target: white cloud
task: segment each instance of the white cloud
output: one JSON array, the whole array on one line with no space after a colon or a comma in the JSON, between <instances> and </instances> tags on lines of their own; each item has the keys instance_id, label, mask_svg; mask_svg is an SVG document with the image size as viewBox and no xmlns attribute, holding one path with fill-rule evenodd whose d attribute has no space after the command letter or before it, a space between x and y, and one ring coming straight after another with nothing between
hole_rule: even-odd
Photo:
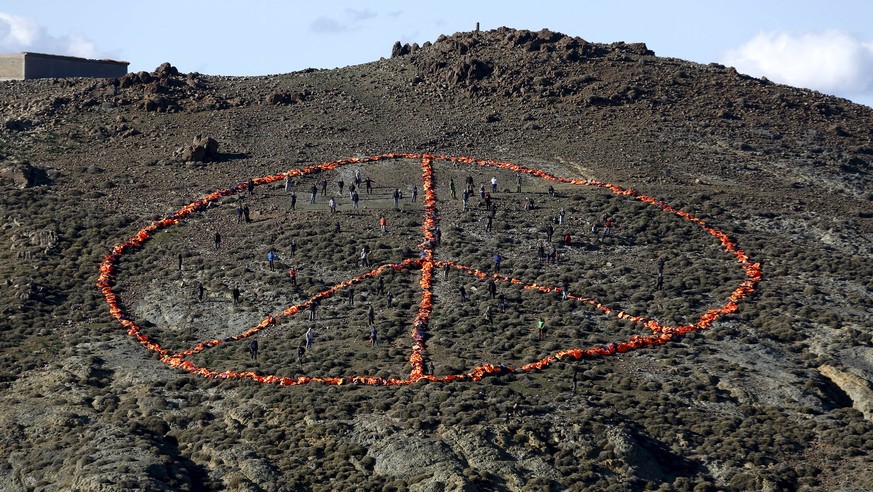
<instances>
[{"instance_id":1,"label":"white cloud","mask_svg":"<svg viewBox=\"0 0 873 492\"><path fill-rule=\"evenodd\" d=\"M98 55L94 43L79 35L73 34L67 40L67 45L69 50L69 54L80 57L91 58L96 58Z\"/></svg>"},{"instance_id":2,"label":"white cloud","mask_svg":"<svg viewBox=\"0 0 873 492\"><path fill-rule=\"evenodd\" d=\"M378 15L377 13L371 10L367 9L362 10L350 9L346 9L347 16L357 21L363 21L377 17Z\"/></svg>"},{"instance_id":3,"label":"white cloud","mask_svg":"<svg viewBox=\"0 0 873 492\"><path fill-rule=\"evenodd\" d=\"M93 42L78 34L74 34L62 37L49 36L43 27L38 24L35 20L6 13L0 11L0 52L9 53L15 53L25 51L64 55L69 55L90 58L96 58L100 56Z\"/></svg>"},{"instance_id":4,"label":"white cloud","mask_svg":"<svg viewBox=\"0 0 873 492\"><path fill-rule=\"evenodd\" d=\"M350 26L330 17L323 16L316 19L310 26L311 31L319 33L338 33L352 30Z\"/></svg>"},{"instance_id":5,"label":"white cloud","mask_svg":"<svg viewBox=\"0 0 873 492\"><path fill-rule=\"evenodd\" d=\"M360 10L352 9L345 9L343 15L344 19L340 20L332 17L322 16L313 21L310 26L311 31L319 33L331 33L354 32L359 31L366 22L379 16L379 14L369 9Z\"/></svg>"},{"instance_id":6,"label":"white cloud","mask_svg":"<svg viewBox=\"0 0 873 492\"><path fill-rule=\"evenodd\" d=\"M873 43L862 41L842 31L830 30L822 32L796 35L782 32L760 33L739 48L727 53L722 63L733 66L740 72L756 76L764 76L776 82L856 99L869 98L873 92Z\"/></svg>"},{"instance_id":7,"label":"white cloud","mask_svg":"<svg viewBox=\"0 0 873 492\"><path fill-rule=\"evenodd\" d=\"M32 45L38 39L45 36L44 30L34 20L0 12L0 46L3 50L14 49L18 49Z\"/></svg>"}]
</instances>

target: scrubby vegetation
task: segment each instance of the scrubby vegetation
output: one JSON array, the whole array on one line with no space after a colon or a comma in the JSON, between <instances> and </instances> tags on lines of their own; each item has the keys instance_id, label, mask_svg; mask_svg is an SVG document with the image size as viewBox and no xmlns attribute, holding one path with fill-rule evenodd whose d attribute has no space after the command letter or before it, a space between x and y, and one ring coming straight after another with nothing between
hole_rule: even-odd
<instances>
[{"instance_id":1,"label":"scrubby vegetation","mask_svg":"<svg viewBox=\"0 0 873 492\"><path fill-rule=\"evenodd\" d=\"M732 69L657 58L639 45L598 45L548 32L460 33L395 58L339 69L249 79L172 74L171 70L121 81L68 80L6 82L0 89L6 119L0 134L3 162L27 162L44 171L45 181L21 190L2 180L0 193L0 482L9 490L360 490L512 489L513 490L821 490L873 486L873 426L863 412L865 395L819 369L827 365L869 384L873 299L867 287L871 263L870 110L848 102L736 74ZM425 381L400 387L306 385L287 387L238 380L208 380L163 365L110 318L97 287L98 265L113 245L202 195L252 178L349 156L405 151L474 156L523 164L559 176L598 179L636 188L725 230L755 261L763 263L764 277L754 296L711 328L654 348L579 362L559 361L543 372L492 377L477 383L437 384ZM369 245L373 263L397 262L420 254L422 204L409 201L422 172L414 161L378 161L360 169L374 178L374 192L354 211L336 181L353 182L354 165L291 182L298 209L292 212L281 182L256 187L254 196L232 196L158 234L140 251L122 257L117 287L125 308L147 334L175 352L201 341L233 334L366 269L357 265L359 250ZM690 323L712 306L721 306L744 272L713 238L685 220L599 189L524 179L520 194L513 173L439 163L435 167L443 241L437 259L488 269L496 249L506 257L504 269L525 282L560 286L668 324ZM300 363L295 350L309 325L306 312L281 319L258 335L260 355L252 361L245 342L223 344L191 356L192 361L214 368L291 375L409 375L410 322L419 307L419 270L391 271L356 285L354 307L342 295L323 301L313 346ZM436 375L459 373L483 362L523 364L563 348L602 344L642 330L570 300L502 284L506 313L488 298L486 283L459 270L436 271L429 357ZM469 173L478 186L498 176L497 209L491 232L485 232L485 210L462 211L446 181L453 178L459 195ZM200 133L219 141L218 156L211 163L176 160L174 151ZM322 201L308 205L308 189L325 178L340 202L336 215ZM536 257L548 224L556 227L553 240L561 254L557 266ZM380 346L369 348L366 308L372 302ZM589 230L607 215L615 221L614 235L601 239ZM653 289L658 257L666 256L663 290ZM237 225L235 210L238 202L250 206L251 223ZM548 328L542 341L532 323L543 314ZM277 272L269 272L265 253L278 252ZM395 186L405 193L399 210L392 210ZM493 305L493 326L484 320L484 307ZM379 231L380 214L387 214L389 233ZM458 302L458 287L466 286L468 303ZM286 270L299 269L295 290ZM566 226L553 224L564 207ZM570 231L571 247L556 245ZM219 250L213 244L215 231L223 236Z\"/></svg>"}]
</instances>

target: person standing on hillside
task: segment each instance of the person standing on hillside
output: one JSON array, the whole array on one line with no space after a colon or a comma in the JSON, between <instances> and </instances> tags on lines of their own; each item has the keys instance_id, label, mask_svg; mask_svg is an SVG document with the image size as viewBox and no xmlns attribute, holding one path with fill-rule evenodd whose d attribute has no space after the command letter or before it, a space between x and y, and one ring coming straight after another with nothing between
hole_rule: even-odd
<instances>
[{"instance_id":1,"label":"person standing on hillside","mask_svg":"<svg viewBox=\"0 0 873 492\"><path fill-rule=\"evenodd\" d=\"M232 294L233 305L238 305L240 301L241 295L240 291L237 285L232 288L231 294Z\"/></svg>"},{"instance_id":2,"label":"person standing on hillside","mask_svg":"<svg viewBox=\"0 0 873 492\"><path fill-rule=\"evenodd\" d=\"M295 210L296 209L297 197L296 192L292 191L290 197L290 206L291 210Z\"/></svg>"},{"instance_id":3,"label":"person standing on hillside","mask_svg":"<svg viewBox=\"0 0 873 492\"><path fill-rule=\"evenodd\" d=\"M344 187L345 184L343 180L339 180L337 183L339 190L339 194L342 195Z\"/></svg>"},{"instance_id":4,"label":"person standing on hillside","mask_svg":"<svg viewBox=\"0 0 873 492\"><path fill-rule=\"evenodd\" d=\"M249 350L252 361L253 360L257 361L258 357L258 349L259 351L258 343L257 339L254 338L250 341L249 346Z\"/></svg>"},{"instance_id":5,"label":"person standing on hillside","mask_svg":"<svg viewBox=\"0 0 873 492\"><path fill-rule=\"evenodd\" d=\"M371 326L370 328L369 343L371 348L376 348L378 344L378 336L377 329L375 326Z\"/></svg>"},{"instance_id":6,"label":"person standing on hillside","mask_svg":"<svg viewBox=\"0 0 873 492\"><path fill-rule=\"evenodd\" d=\"M540 317L537 322L537 328L538 338L539 340L543 340L545 331L545 322L544 318Z\"/></svg>"},{"instance_id":7,"label":"person standing on hillside","mask_svg":"<svg viewBox=\"0 0 873 492\"><path fill-rule=\"evenodd\" d=\"M658 291L662 290L663 284L663 276L665 261L663 258L659 258L657 264L657 269L656 290Z\"/></svg>"},{"instance_id":8,"label":"person standing on hillside","mask_svg":"<svg viewBox=\"0 0 873 492\"><path fill-rule=\"evenodd\" d=\"M296 291L297 285L297 274L298 272L296 268L292 267L288 270L290 280L292 284Z\"/></svg>"},{"instance_id":9,"label":"person standing on hillside","mask_svg":"<svg viewBox=\"0 0 873 492\"><path fill-rule=\"evenodd\" d=\"M237 224L239 224L243 222L243 208L241 203L238 203L236 208Z\"/></svg>"},{"instance_id":10,"label":"person standing on hillside","mask_svg":"<svg viewBox=\"0 0 873 492\"><path fill-rule=\"evenodd\" d=\"M318 192L318 190L315 184L313 184L311 190L311 195L309 203L311 204L315 204L316 203L316 199Z\"/></svg>"},{"instance_id":11,"label":"person standing on hillside","mask_svg":"<svg viewBox=\"0 0 873 492\"><path fill-rule=\"evenodd\" d=\"M466 211L468 210L468 202L470 194L466 189L462 194L462 200L463 210Z\"/></svg>"},{"instance_id":12,"label":"person standing on hillside","mask_svg":"<svg viewBox=\"0 0 873 492\"><path fill-rule=\"evenodd\" d=\"M270 249L267 255L267 258L270 270L271 271L275 271L274 261L277 259L277 255L271 250Z\"/></svg>"},{"instance_id":13,"label":"person standing on hillside","mask_svg":"<svg viewBox=\"0 0 873 492\"><path fill-rule=\"evenodd\" d=\"M486 219L486 224L485 231L487 232L491 232L493 224L493 217L489 215Z\"/></svg>"},{"instance_id":14,"label":"person standing on hillside","mask_svg":"<svg viewBox=\"0 0 873 492\"><path fill-rule=\"evenodd\" d=\"M459 291L460 301L463 303L467 302L468 298L466 292L466 291L463 285L459 286Z\"/></svg>"},{"instance_id":15,"label":"person standing on hillside","mask_svg":"<svg viewBox=\"0 0 873 492\"><path fill-rule=\"evenodd\" d=\"M250 210L247 204L243 206L243 212L245 223L249 223L251 222L250 215Z\"/></svg>"},{"instance_id":16,"label":"person standing on hillside","mask_svg":"<svg viewBox=\"0 0 873 492\"><path fill-rule=\"evenodd\" d=\"M366 192L368 196L372 194L372 186L374 182L373 181L368 175L364 180Z\"/></svg>"},{"instance_id":17,"label":"person standing on hillside","mask_svg":"<svg viewBox=\"0 0 873 492\"><path fill-rule=\"evenodd\" d=\"M487 288L490 300L491 299L495 299L497 295L497 288L496 283L493 278L488 280L487 284Z\"/></svg>"},{"instance_id":18,"label":"person standing on hillside","mask_svg":"<svg viewBox=\"0 0 873 492\"><path fill-rule=\"evenodd\" d=\"M317 319L317 310L319 306L320 302L320 299L315 299L310 303L309 308L309 318L307 319L314 321Z\"/></svg>"},{"instance_id":19,"label":"person standing on hillside","mask_svg":"<svg viewBox=\"0 0 873 492\"><path fill-rule=\"evenodd\" d=\"M362 249L360 253L360 266L368 268L370 267L369 252L370 252L369 247L365 245Z\"/></svg>"},{"instance_id":20,"label":"person standing on hillside","mask_svg":"<svg viewBox=\"0 0 873 492\"><path fill-rule=\"evenodd\" d=\"M392 195L394 207L395 209L399 207L400 192L398 188L395 188Z\"/></svg>"},{"instance_id":21,"label":"person standing on hillside","mask_svg":"<svg viewBox=\"0 0 873 492\"><path fill-rule=\"evenodd\" d=\"M358 187L360 186L362 181L362 177L360 169L356 169L354 175L354 179L355 183Z\"/></svg>"},{"instance_id":22,"label":"person standing on hillside","mask_svg":"<svg viewBox=\"0 0 873 492\"><path fill-rule=\"evenodd\" d=\"M382 233L388 232L387 231L387 220L384 215L380 216L379 223L380 229Z\"/></svg>"},{"instance_id":23,"label":"person standing on hillside","mask_svg":"<svg viewBox=\"0 0 873 492\"><path fill-rule=\"evenodd\" d=\"M493 176L491 179L491 185L492 193L496 193L497 188L498 184L498 180L496 176Z\"/></svg>"},{"instance_id":24,"label":"person standing on hillside","mask_svg":"<svg viewBox=\"0 0 873 492\"><path fill-rule=\"evenodd\" d=\"M253 195L254 191L254 183L253 179L250 178L247 183L247 187L248 193L250 196Z\"/></svg>"},{"instance_id":25,"label":"person standing on hillside","mask_svg":"<svg viewBox=\"0 0 873 492\"><path fill-rule=\"evenodd\" d=\"M412 194L411 201L416 203L418 195L418 190L417 185L414 184L412 190Z\"/></svg>"},{"instance_id":26,"label":"person standing on hillside","mask_svg":"<svg viewBox=\"0 0 873 492\"><path fill-rule=\"evenodd\" d=\"M450 177L450 181L449 183L451 195L452 199L456 199L456 187L453 178Z\"/></svg>"},{"instance_id":27,"label":"person standing on hillside","mask_svg":"<svg viewBox=\"0 0 873 492\"><path fill-rule=\"evenodd\" d=\"M496 253L493 258L494 266L494 271L499 274L501 265L502 260L502 256L498 253Z\"/></svg>"},{"instance_id":28,"label":"person standing on hillside","mask_svg":"<svg viewBox=\"0 0 873 492\"><path fill-rule=\"evenodd\" d=\"M336 213L336 201L334 197L331 197L329 200L328 204L330 209L332 213Z\"/></svg>"},{"instance_id":29,"label":"person standing on hillside","mask_svg":"<svg viewBox=\"0 0 873 492\"><path fill-rule=\"evenodd\" d=\"M286 174L284 178L284 193L286 193L287 194L290 190L290 177Z\"/></svg>"},{"instance_id":30,"label":"person standing on hillside","mask_svg":"<svg viewBox=\"0 0 873 492\"><path fill-rule=\"evenodd\" d=\"M222 238L220 233L217 230L214 236L214 244L216 251L220 250Z\"/></svg>"},{"instance_id":31,"label":"person standing on hillside","mask_svg":"<svg viewBox=\"0 0 873 492\"><path fill-rule=\"evenodd\" d=\"M326 178L321 181L321 194L322 196L326 196L326 189L327 191L328 182Z\"/></svg>"},{"instance_id":32,"label":"person standing on hillside","mask_svg":"<svg viewBox=\"0 0 873 492\"><path fill-rule=\"evenodd\" d=\"M373 304L369 304L367 312L368 326L370 326L374 325L375 319L375 311L372 305Z\"/></svg>"},{"instance_id":33,"label":"person standing on hillside","mask_svg":"<svg viewBox=\"0 0 873 492\"><path fill-rule=\"evenodd\" d=\"M493 325L493 319L492 306L488 305L483 313L483 317L486 322L490 325Z\"/></svg>"},{"instance_id":34,"label":"person standing on hillside","mask_svg":"<svg viewBox=\"0 0 873 492\"><path fill-rule=\"evenodd\" d=\"M520 173L516 174L516 192L519 193L521 192L522 181L522 177Z\"/></svg>"},{"instance_id":35,"label":"person standing on hillside","mask_svg":"<svg viewBox=\"0 0 873 492\"><path fill-rule=\"evenodd\" d=\"M352 194L351 198L353 203L353 208L357 210L359 207L359 196L357 192L358 191L353 191Z\"/></svg>"},{"instance_id":36,"label":"person standing on hillside","mask_svg":"<svg viewBox=\"0 0 873 492\"><path fill-rule=\"evenodd\" d=\"M304 348L308 350L311 349L314 338L314 331L312 327L309 327L305 334L305 344Z\"/></svg>"}]
</instances>

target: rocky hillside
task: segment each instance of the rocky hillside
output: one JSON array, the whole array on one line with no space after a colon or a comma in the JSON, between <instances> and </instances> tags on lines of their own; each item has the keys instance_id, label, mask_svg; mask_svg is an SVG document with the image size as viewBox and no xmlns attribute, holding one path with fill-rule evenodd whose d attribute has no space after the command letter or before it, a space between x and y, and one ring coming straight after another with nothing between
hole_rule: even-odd
<instances>
[{"instance_id":1,"label":"rocky hillside","mask_svg":"<svg viewBox=\"0 0 873 492\"><path fill-rule=\"evenodd\" d=\"M171 64L121 78L18 81L0 83L0 410L0 490L592 490L829 490L873 488L873 296L869 287L873 272L873 110L844 100L741 75L731 68L658 57L643 44L598 44L552 32L505 29L449 35L421 45L394 45L390 58L352 67L259 77L225 77L179 73ZM400 157L309 172L248 188L247 180L350 158L391 153L463 156L517 164L559 178L614 184L666 203L727 234L764 272L753 293L709 327L653 347L605 356L558 360L545 369L446 383L423 380L403 385L262 384L249 378L205 378L165 364L118 323L96 284L105 255L142 229L216 190L235 189L120 257L114 282L123 311L151 339L175 355L208 340L228 340L186 358L199 367L289 378L363 376L409 378L413 326L421 304L421 267L393 270L355 283L353 303L345 286L323 300L315 322L303 311L260 330L257 360L236 337L264 319L369 271L358 262L360 249L369 247L372 266L418 262L426 223L421 160ZM646 328L555 292L522 289L521 285L568 286L570 294L670 326L692 325L709 310L722 306L745 275L735 259L698 225L607 189L523 175L519 192L512 170L442 161L433 163L434 201L444 239L433 248L434 260L489 271L495 251L506 256L501 274L519 283L499 282L505 310L489 294L487 280L456 268L435 272L426 371L435 376L464 374L487 363L519 367L567 349L597 347L646 333ZM373 181L372 194L359 188L361 207L353 208L348 188L358 170ZM497 177L491 226L478 189ZM459 198L468 175L475 183L467 211ZM378 348L368 345L370 305L379 334ZM302 359L296 352L310 326L317 335ZM607 218L615 222L611 235L590 232ZM665 260L662 289L655 286L658 259ZM558 254L558 263L539 258L538 246ZM279 254L275 272L265 259L269 250ZM548 322L541 338L534 327L540 317ZM287 269L298 269L297 286L291 285ZM236 219L244 205L250 220Z\"/></svg>"}]
</instances>

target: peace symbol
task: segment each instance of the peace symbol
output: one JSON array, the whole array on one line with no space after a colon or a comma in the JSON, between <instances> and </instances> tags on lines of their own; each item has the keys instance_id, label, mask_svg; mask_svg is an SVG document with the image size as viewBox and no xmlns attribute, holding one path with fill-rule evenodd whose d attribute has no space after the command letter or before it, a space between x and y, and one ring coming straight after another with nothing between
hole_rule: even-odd
<instances>
[{"instance_id":1,"label":"peace symbol","mask_svg":"<svg viewBox=\"0 0 873 492\"><path fill-rule=\"evenodd\" d=\"M596 180L581 180L554 176L544 171L506 162L460 157L425 154L385 154L323 163L255 179L215 191L148 225L126 241L113 247L100 266L100 273L97 283L109 307L110 313L127 333L148 349L157 352L165 364L208 378L241 379L270 384L293 385L315 382L330 384L405 385L421 380L437 382L478 381L487 376L542 370L555 362L597 358L663 344L688 333L708 328L719 318L737 311L739 302L753 293L762 276L760 264L752 261L727 234L706 224L702 219L635 190ZM437 235L440 219L433 162L439 162L499 169L567 185L596 187L626 198L644 203L685 220L716 239L725 253L734 257L743 273L743 280L733 289L723 305L706 310L694 323L672 326L604 304L593 298L574 294L566 295L573 302L589 305L605 316L634 323L648 331L648 335L636 334L623 340L587 348L566 348L538 360L521 365L484 363L465 372L437 376L427 371L428 341L431 336L430 320L434 309L434 281L437 270L457 271L475 278L515 286L528 291L546 294L561 292L563 287L526 282L518 278L437 257L435 253L439 246ZM269 315L259 323L235 335L202 341L183 351L174 354L149 336L125 309L116 287L119 264L124 256L133 254L160 232L177 225L196 212L203 212L226 197L253 191L251 187L329 171L350 165L361 165L395 159L420 161L424 211L418 257L379 265L363 274L343 281L275 314ZM418 284L420 291L417 310L411 322L411 350L408 356L410 371L407 377L388 377L360 375L326 376L280 376L253 371L217 370L192 362L192 356L216 347L243 341L276 325L281 318L290 317L363 282L391 272L419 270Z\"/></svg>"}]
</instances>

